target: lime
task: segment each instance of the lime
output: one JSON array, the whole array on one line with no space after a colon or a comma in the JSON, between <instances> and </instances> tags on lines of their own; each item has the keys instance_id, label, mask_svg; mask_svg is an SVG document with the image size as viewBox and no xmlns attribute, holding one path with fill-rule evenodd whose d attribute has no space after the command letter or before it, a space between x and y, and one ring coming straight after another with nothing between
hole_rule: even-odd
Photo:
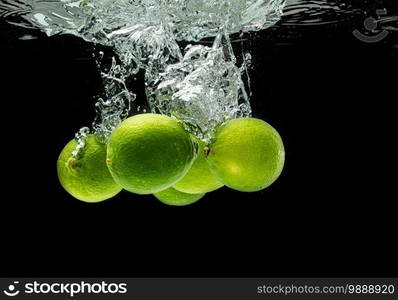
<instances>
[{"instance_id":1,"label":"lime","mask_svg":"<svg viewBox=\"0 0 398 300\"><path fill-rule=\"evenodd\" d=\"M119 124L111 135L109 141L107 151L107 165L115 181L125 189L131 192L139 194L152 194L169 188L182 178L189 170L196 155L197 146L188 133L184 130L183 126L173 119L164 115L154 114L140 114L129 118Z\"/></svg>"},{"instance_id":2,"label":"lime","mask_svg":"<svg viewBox=\"0 0 398 300\"><path fill-rule=\"evenodd\" d=\"M265 188L272 184L281 174L284 164L285 155L283 143L280 136L274 128L263 120L252 118L233 119L219 128L216 134L215 141L211 146L208 160L215 175L227 186L233 189L246 192L257 191Z\"/></svg>"},{"instance_id":3,"label":"lime","mask_svg":"<svg viewBox=\"0 0 398 300\"><path fill-rule=\"evenodd\" d=\"M196 202L202 198L205 194L204 193L196 194L183 193L171 187L163 191L154 194L155 197L162 202L168 205L177 206L184 206L189 205Z\"/></svg>"},{"instance_id":4,"label":"lime","mask_svg":"<svg viewBox=\"0 0 398 300\"><path fill-rule=\"evenodd\" d=\"M206 158L207 147L206 147L204 142L198 139L196 139L199 146L199 153L194 162L191 168L185 176L178 182L172 187L181 192L193 194L205 193L213 191L222 187L224 184L219 181L213 174L210 169L210 166Z\"/></svg>"},{"instance_id":5,"label":"lime","mask_svg":"<svg viewBox=\"0 0 398 300\"><path fill-rule=\"evenodd\" d=\"M114 196L121 191L121 187L115 183L106 165L106 145L99 143L95 135L88 135L85 141L85 146L80 154L78 158L72 156L72 152L76 149L77 143L75 140L71 140L63 149L57 161L57 170L59 180L64 189L77 199L87 202L97 202L105 200Z\"/></svg>"}]
</instances>

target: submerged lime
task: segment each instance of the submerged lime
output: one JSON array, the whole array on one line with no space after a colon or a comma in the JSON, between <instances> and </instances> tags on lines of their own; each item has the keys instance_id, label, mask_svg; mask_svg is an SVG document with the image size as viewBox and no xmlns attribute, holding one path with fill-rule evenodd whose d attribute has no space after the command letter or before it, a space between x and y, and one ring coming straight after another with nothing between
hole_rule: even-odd
<instances>
[{"instance_id":1,"label":"submerged lime","mask_svg":"<svg viewBox=\"0 0 398 300\"><path fill-rule=\"evenodd\" d=\"M178 122L171 118L163 115L153 114L140 114L129 118L119 124L112 134L109 141L107 151L107 165L113 177L118 184L128 191L139 194L152 194L169 188L182 178L188 171L191 166L196 154L195 150L196 146L194 142L189 135Z\"/></svg>"},{"instance_id":2,"label":"submerged lime","mask_svg":"<svg viewBox=\"0 0 398 300\"><path fill-rule=\"evenodd\" d=\"M198 139L196 140L199 146L199 151L198 155L193 164L191 168L185 176L173 186L177 190L185 193L189 193L193 194L198 193L205 193L213 191L222 187L224 184L219 181L213 174L210 169L210 165L207 161L206 156L207 147L206 147L204 142Z\"/></svg>"},{"instance_id":3,"label":"submerged lime","mask_svg":"<svg viewBox=\"0 0 398 300\"><path fill-rule=\"evenodd\" d=\"M217 130L215 142L211 145L208 160L215 175L227 186L236 190L248 192L257 191L265 188L272 184L280 175L284 165L285 154L282 139L276 130L266 122L259 119L251 118L243 118L230 121Z\"/></svg>"},{"instance_id":4,"label":"submerged lime","mask_svg":"<svg viewBox=\"0 0 398 300\"><path fill-rule=\"evenodd\" d=\"M57 171L59 180L64 189L77 199L87 202L97 202L105 200L114 196L121 191L121 187L115 183L106 165L106 146L98 141L95 135L88 135L85 142L85 146L82 150L78 158L74 157L71 153L76 149L77 143L74 139L65 146L60 155L57 162Z\"/></svg>"},{"instance_id":5,"label":"submerged lime","mask_svg":"<svg viewBox=\"0 0 398 300\"><path fill-rule=\"evenodd\" d=\"M205 194L204 193L196 194L190 194L181 192L171 187L163 191L154 194L155 197L162 202L168 205L177 206L184 206L192 204L196 202L202 198Z\"/></svg>"}]
</instances>

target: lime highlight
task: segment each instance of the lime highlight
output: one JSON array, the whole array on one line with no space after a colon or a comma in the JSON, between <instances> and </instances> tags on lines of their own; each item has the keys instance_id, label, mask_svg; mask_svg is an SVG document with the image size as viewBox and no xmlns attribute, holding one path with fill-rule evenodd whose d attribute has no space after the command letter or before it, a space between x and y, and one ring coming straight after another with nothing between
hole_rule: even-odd
<instances>
[{"instance_id":1,"label":"lime highlight","mask_svg":"<svg viewBox=\"0 0 398 300\"><path fill-rule=\"evenodd\" d=\"M281 138L277 131L270 125L262 120L254 118L242 118L232 120L219 128L216 134L215 142L211 145L208 159L212 170L219 180L229 187L236 190L246 192L252 192L261 190L271 185L280 175L284 166L285 156L284 146Z\"/></svg>"},{"instance_id":2,"label":"lime highlight","mask_svg":"<svg viewBox=\"0 0 398 300\"><path fill-rule=\"evenodd\" d=\"M202 198L205 194L204 193L198 194L190 194L181 192L171 187L163 191L154 194L155 197L160 201L165 204L173 206L184 206L192 204L196 202Z\"/></svg>"},{"instance_id":3,"label":"lime highlight","mask_svg":"<svg viewBox=\"0 0 398 300\"><path fill-rule=\"evenodd\" d=\"M110 137L107 149L107 165L115 181L125 189L131 192L139 194L151 194L159 192L170 187L180 180L186 174L190 168L196 155L197 146L188 133L184 130L183 126L173 119L164 115L154 114L140 114L129 118L118 125Z\"/></svg>"},{"instance_id":4,"label":"lime highlight","mask_svg":"<svg viewBox=\"0 0 398 300\"><path fill-rule=\"evenodd\" d=\"M75 140L71 140L63 149L57 161L57 170L59 181L65 190L74 197L82 201L89 202L99 202L111 198L120 192L121 188L113 179L106 165L106 145L99 143L95 135L88 135L85 142L85 146L78 158L72 156L72 152L76 149L77 143Z\"/></svg>"}]
</instances>

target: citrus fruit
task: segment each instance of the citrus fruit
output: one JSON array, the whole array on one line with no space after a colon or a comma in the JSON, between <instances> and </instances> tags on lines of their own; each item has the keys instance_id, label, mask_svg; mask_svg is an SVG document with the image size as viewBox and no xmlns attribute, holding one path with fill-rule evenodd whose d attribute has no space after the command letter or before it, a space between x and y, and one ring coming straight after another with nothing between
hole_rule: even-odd
<instances>
[{"instance_id":1,"label":"citrus fruit","mask_svg":"<svg viewBox=\"0 0 398 300\"><path fill-rule=\"evenodd\" d=\"M193 161L196 156L197 146L190 136L177 121L167 116L156 114L140 114L129 118L119 124L111 135L108 143L107 152L107 165L115 181L125 189L131 192L139 194L152 194L169 188L182 178L188 171L191 166Z\"/></svg>"},{"instance_id":2,"label":"citrus fruit","mask_svg":"<svg viewBox=\"0 0 398 300\"><path fill-rule=\"evenodd\" d=\"M105 200L114 196L121 191L121 187L115 183L106 165L106 145L99 143L95 135L88 135L85 141L85 146L78 157L73 157L72 152L77 148L77 142L73 139L65 146L60 155L57 162L57 171L59 180L64 189L77 199L87 202L97 202Z\"/></svg>"},{"instance_id":3,"label":"citrus fruit","mask_svg":"<svg viewBox=\"0 0 398 300\"><path fill-rule=\"evenodd\" d=\"M204 193L194 194L184 193L177 190L172 187L162 191L154 194L155 197L162 202L168 205L177 206L182 206L189 205L196 202L200 199L205 195Z\"/></svg>"},{"instance_id":4,"label":"citrus fruit","mask_svg":"<svg viewBox=\"0 0 398 300\"><path fill-rule=\"evenodd\" d=\"M267 187L273 183L280 175L284 165L285 155L283 143L281 138L277 131L270 125L262 120L254 118L241 118L232 120L222 126L217 130L214 143L211 145L208 159L212 170L219 180L229 187L236 190L247 192L258 191Z\"/></svg>"},{"instance_id":5,"label":"citrus fruit","mask_svg":"<svg viewBox=\"0 0 398 300\"><path fill-rule=\"evenodd\" d=\"M207 161L206 156L207 147L206 147L204 142L198 139L195 139L199 146L199 151L198 155L194 161L192 166L186 175L172 187L181 192L193 194L204 193L210 192L222 187L224 184L219 181L213 174Z\"/></svg>"}]
</instances>

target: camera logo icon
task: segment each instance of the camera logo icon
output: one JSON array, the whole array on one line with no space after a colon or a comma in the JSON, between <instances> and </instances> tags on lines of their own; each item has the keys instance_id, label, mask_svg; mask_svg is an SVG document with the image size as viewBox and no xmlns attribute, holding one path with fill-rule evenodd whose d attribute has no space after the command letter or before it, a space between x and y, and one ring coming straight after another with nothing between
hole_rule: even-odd
<instances>
[{"instance_id":1,"label":"camera logo icon","mask_svg":"<svg viewBox=\"0 0 398 300\"><path fill-rule=\"evenodd\" d=\"M371 35L364 34L358 30L353 30L353 35L358 39L363 42L370 43L376 43L381 41L386 38L389 33L387 30L383 30L377 33L378 21L376 18L372 17L367 17L364 22L364 26L366 30L372 33L375 33L377 34ZM387 13L386 9L381 9L376 11L377 16L379 17L383 15L386 15Z\"/></svg>"},{"instance_id":2,"label":"camera logo icon","mask_svg":"<svg viewBox=\"0 0 398 300\"><path fill-rule=\"evenodd\" d=\"M3 293L8 296L11 297L17 296L20 292L17 288L16 286L20 283L18 281L14 281L14 283L9 285L7 290L4 290Z\"/></svg>"}]
</instances>

